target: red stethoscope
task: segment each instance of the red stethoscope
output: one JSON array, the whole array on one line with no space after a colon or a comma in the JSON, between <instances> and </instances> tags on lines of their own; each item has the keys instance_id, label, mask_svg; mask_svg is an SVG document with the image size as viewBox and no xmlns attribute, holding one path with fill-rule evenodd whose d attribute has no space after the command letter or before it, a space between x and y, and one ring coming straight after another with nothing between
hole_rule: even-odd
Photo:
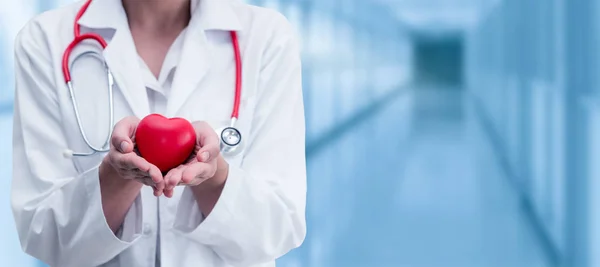
<instances>
[{"instance_id":1,"label":"red stethoscope","mask_svg":"<svg viewBox=\"0 0 600 267\"><path fill-rule=\"evenodd\" d=\"M62 60L62 69L65 82L69 90L71 100L79 130L86 144L92 151L80 153L69 150L64 151L65 156L90 156L96 153L109 152L109 144L114 123L114 104L113 93L114 79L108 66L104 62L107 75L108 85L109 107L109 130L104 144L100 147L94 146L89 140L83 128L81 121L76 98L74 92L74 88L71 79L69 60L73 50L77 45L86 40L95 40L104 50L108 44L100 35L93 33L87 33L81 34L78 22L93 0L88 0L77 13L74 24L74 39L68 46L64 52ZM230 31L235 59L235 93L230 126L224 128L217 131L220 138L221 148L221 152L227 154L235 154L238 150L242 139L240 131L234 126L238 118L242 86L242 65L239 44L236 31ZM80 57L94 52L90 51L79 55L73 60L72 64Z\"/></svg>"}]
</instances>

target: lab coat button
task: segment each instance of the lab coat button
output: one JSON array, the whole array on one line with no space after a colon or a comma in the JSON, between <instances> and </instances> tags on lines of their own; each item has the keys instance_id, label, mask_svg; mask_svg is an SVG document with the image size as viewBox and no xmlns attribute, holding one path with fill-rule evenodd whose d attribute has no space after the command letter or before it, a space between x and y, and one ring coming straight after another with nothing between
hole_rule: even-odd
<instances>
[{"instance_id":1,"label":"lab coat button","mask_svg":"<svg viewBox=\"0 0 600 267\"><path fill-rule=\"evenodd\" d=\"M150 224L146 223L143 228L143 234L146 235L150 235L152 232L152 226Z\"/></svg>"}]
</instances>

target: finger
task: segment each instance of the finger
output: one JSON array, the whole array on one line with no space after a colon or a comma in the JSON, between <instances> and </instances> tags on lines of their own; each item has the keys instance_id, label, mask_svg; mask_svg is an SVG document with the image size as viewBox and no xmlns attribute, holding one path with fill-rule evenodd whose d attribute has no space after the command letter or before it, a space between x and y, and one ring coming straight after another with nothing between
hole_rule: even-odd
<instances>
[{"instance_id":1,"label":"finger","mask_svg":"<svg viewBox=\"0 0 600 267\"><path fill-rule=\"evenodd\" d=\"M135 133L139 121L138 117L130 116L123 119L116 124L113 130L111 138L111 145L118 151L122 153L128 153L133 151L133 143L132 139Z\"/></svg>"},{"instance_id":2,"label":"finger","mask_svg":"<svg viewBox=\"0 0 600 267\"><path fill-rule=\"evenodd\" d=\"M134 179L144 185L152 187L154 196L158 197L159 196L162 194L162 190L159 190L151 179L147 177L139 177Z\"/></svg>"},{"instance_id":3,"label":"finger","mask_svg":"<svg viewBox=\"0 0 600 267\"><path fill-rule=\"evenodd\" d=\"M203 162L207 162L215 158L219 155L220 142L218 137L214 130L205 122L197 122L193 124L197 134L198 145L200 146L200 150L197 153L197 160Z\"/></svg>"},{"instance_id":4,"label":"finger","mask_svg":"<svg viewBox=\"0 0 600 267\"><path fill-rule=\"evenodd\" d=\"M135 177L137 178L133 179L142 184L153 188L153 191L154 195L158 197L162 192L162 190L159 190L154 182L148 177Z\"/></svg>"},{"instance_id":5,"label":"finger","mask_svg":"<svg viewBox=\"0 0 600 267\"><path fill-rule=\"evenodd\" d=\"M213 176L215 171L213 169L215 168L210 164L201 162L197 162L199 163L190 164L183 172L181 180L184 184L190 184L196 179L200 179L204 180Z\"/></svg>"},{"instance_id":6,"label":"finger","mask_svg":"<svg viewBox=\"0 0 600 267\"><path fill-rule=\"evenodd\" d=\"M153 191L153 193L155 197L157 197L161 196L163 192L162 190L158 190L157 187L153 186L152 185Z\"/></svg>"},{"instance_id":7,"label":"finger","mask_svg":"<svg viewBox=\"0 0 600 267\"><path fill-rule=\"evenodd\" d=\"M121 154L117 153L113 153L112 157L113 157L115 163L119 168L129 170L138 170L144 173L148 173L149 174L152 167L156 167L143 158L134 153ZM157 180L160 181L160 178Z\"/></svg>"},{"instance_id":8,"label":"finger","mask_svg":"<svg viewBox=\"0 0 600 267\"><path fill-rule=\"evenodd\" d=\"M182 177L183 171L186 167L183 165L181 165L169 171L165 178L166 189L170 190L172 189L180 183Z\"/></svg>"},{"instance_id":9,"label":"finger","mask_svg":"<svg viewBox=\"0 0 600 267\"><path fill-rule=\"evenodd\" d=\"M142 184L147 186L151 186L154 187L154 185L150 179L145 177L138 177L134 178L134 180Z\"/></svg>"},{"instance_id":10,"label":"finger","mask_svg":"<svg viewBox=\"0 0 600 267\"><path fill-rule=\"evenodd\" d=\"M183 172L189 165L190 164L186 164L184 165L180 165L177 167L169 171L169 172L165 177L165 179L167 187L166 187L164 192L166 197L171 198L173 197L175 187L182 184L182 176Z\"/></svg>"},{"instance_id":11,"label":"finger","mask_svg":"<svg viewBox=\"0 0 600 267\"><path fill-rule=\"evenodd\" d=\"M181 165L169 171L165 177L165 181L166 187L164 191L165 196L169 198L172 198L174 194L174 189L180 181L182 172L186 167L185 165Z\"/></svg>"},{"instance_id":12,"label":"finger","mask_svg":"<svg viewBox=\"0 0 600 267\"><path fill-rule=\"evenodd\" d=\"M174 189L165 189L164 192L165 197L170 198L172 198L174 194Z\"/></svg>"},{"instance_id":13,"label":"finger","mask_svg":"<svg viewBox=\"0 0 600 267\"><path fill-rule=\"evenodd\" d=\"M148 172L152 181L154 182L155 186L155 196L159 196L163 194L163 190L165 189L165 181L160 170L156 166L152 165L151 165L149 170Z\"/></svg>"}]
</instances>

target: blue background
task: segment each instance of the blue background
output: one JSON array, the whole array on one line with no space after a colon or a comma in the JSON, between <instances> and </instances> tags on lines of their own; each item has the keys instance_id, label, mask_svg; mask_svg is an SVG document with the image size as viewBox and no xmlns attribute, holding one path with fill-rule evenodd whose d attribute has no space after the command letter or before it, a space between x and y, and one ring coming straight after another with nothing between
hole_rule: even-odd
<instances>
[{"instance_id":1,"label":"blue background","mask_svg":"<svg viewBox=\"0 0 600 267\"><path fill-rule=\"evenodd\" d=\"M408 266L438 267L470 266L485 267L600 266L600 169L595 163L600 157L600 102L598 96L599 1L589 0L312 0L255 0L249 2L279 10L295 25L302 39L307 130L307 151L309 182L307 219L309 232L304 245L278 260L279 266L300 267L375 267ZM38 262L21 252L10 208L11 153L13 81L13 44L16 33L31 17L45 10L71 2L67 0L0 0L0 184L0 260L3 266L42 266Z\"/></svg>"}]
</instances>

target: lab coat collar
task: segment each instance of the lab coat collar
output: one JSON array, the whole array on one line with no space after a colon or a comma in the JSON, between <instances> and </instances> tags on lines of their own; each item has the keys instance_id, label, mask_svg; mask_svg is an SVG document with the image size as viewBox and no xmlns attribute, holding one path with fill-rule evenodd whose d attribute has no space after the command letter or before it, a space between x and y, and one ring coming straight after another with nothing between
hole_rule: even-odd
<instances>
[{"instance_id":1,"label":"lab coat collar","mask_svg":"<svg viewBox=\"0 0 600 267\"><path fill-rule=\"evenodd\" d=\"M198 90L211 90L208 88L199 89L199 85L208 74L215 60L213 57L214 53L210 46L206 32L214 30L223 31L241 31L242 27L233 7L236 0L199 0L199 6L195 10L187 30L182 49L181 57L174 76L166 112L166 116L177 116L178 112L185 103L190 95ZM204 30L192 30L200 28Z\"/></svg>"},{"instance_id":2,"label":"lab coat collar","mask_svg":"<svg viewBox=\"0 0 600 267\"><path fill-rule=\"evenodd\" d=\"M121 25L128 26L126 15L121 0L92 0L89 6L78 22L79 25L92 29L119 29Z\"/></svg>"},{"instance_id":3,"label":"lab coat collar","mask_svg":"<svg viewBox=\"0 0 600 267\"><path fill-rule=\"evenodd\" d=\"M106 62L111 71L120 90L136 116L144 118L150 111L147 94L138 62L137 52L129 28L126 14L122 4L122 0L93 0L85 13L80 19L78 23L83 26L93 30L104 29L115 29L114 36L104 36L110 42L103 53ZM184 56L181 60L173 82L171 94L167 109L168 116L172 116L179 110L187 98L208 73L212 61L211 54L204 31L212 30L239 31L243 29L233 7L234 0L192 0L192 17L187 29L183 49Z\"/></svg>"},{"instance_id":4,"label":"lab coat collar","mask_svg":"<svg viewBox=\"0 0 600 267\"><path fill-rule=\"evenodd\" d=\"M233 6L235 0L191 0L191 4L192 20L198 20L197 24L190 23L190 26L195 26L202 30L216 30L239 31L243 29ZM126 14L122 5L122 0L93 0L87 10L81 18L78 23L83 26L95 29L106 28L119 29L124 26L128 26Z\"/></svg>"},{"instance_id":5,"label":"lab coat collar","mask_svg":"<svg viewBox=\"0 0 600 267\"><path fill-rule=\"evenodd\" d=\"M242 26L233 6L234 4L234 0L194 0L201 5L195 11L196 14L192 15L199 18L200 22L199 24L202 29L207 30L215 30L238 31L242 30Z\"/></svg>"}]
</instances>

